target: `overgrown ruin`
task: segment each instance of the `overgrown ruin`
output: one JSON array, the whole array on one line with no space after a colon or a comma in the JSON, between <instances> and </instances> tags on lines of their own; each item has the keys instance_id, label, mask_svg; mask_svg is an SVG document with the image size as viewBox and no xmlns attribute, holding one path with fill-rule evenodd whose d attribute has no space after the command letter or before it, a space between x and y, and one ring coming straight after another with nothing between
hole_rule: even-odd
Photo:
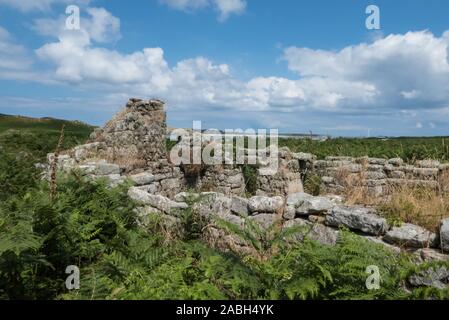
<instances>
[{"instance_id":1,"label":"overgrown ruin","mask_svg":"<svg viewBox=\"0 0 449 320\"><path fill-rule=\"evenodd\" d=\"M329 245L335 244L338 239L339 228L344 227L362 234L368 239L382 244L398 253L401 249L412 250L423 260L436 260L449 258L441 251L449 251L449 221L444 220L438 234L414 225L391 226L386 219L373 208L360 206L348 206L344 204L345 189L352 185L375 197L387 197L391 186L409 184L432 188L447 189L447 181L441 178L448 175L449 167L436 161L419 161L414 165L405 164L401 159L379 159L367 158L331 157L318 161L314 155L302 153L294 153L286 148L279 149L279 167L276 175L268 176L259 174L260 167L253 167L255 190L249 190L248 179L244 174L242 165L174 165L169 160L166 144L167 127L164 102L157 100L130 99L125 108L102 128L95 131L86 144L64 152L57 161L61 171L79 169L92 179L106 178L112 186L129 179L135 184L129 190L129 196L140 205L139 214L141 224L145 225L147 215L156 214L165 220L167 228L174 230L179 226L181 212L192 205L188 200L189 196L197 199L192 208L197 214L208 219L219 218L243 228L247 219L254 221L264 230L277 223L281 229L297 225L309 228L308 237ZM204 231L207 241L224 250L245 250L245 244L228 234L214 223L210 223ZM314 196L304 193L304 180L311 175L319 176L321 184L322 195ZM299 235L298 242L305 235Z\"/></svg>"}]
</instances>

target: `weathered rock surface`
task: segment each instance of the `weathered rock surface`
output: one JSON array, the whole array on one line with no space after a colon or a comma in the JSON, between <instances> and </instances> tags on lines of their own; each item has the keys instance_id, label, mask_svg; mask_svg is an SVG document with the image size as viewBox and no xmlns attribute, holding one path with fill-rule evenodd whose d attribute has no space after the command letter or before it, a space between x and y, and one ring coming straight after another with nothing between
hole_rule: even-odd
<instances>
[{"instance_id":1,"label":"weathered rock surface","mask_svg":"<svg viewBox=\"0 0 449 320\"><path fill-rule=\"evenodd\" d=\"M138 173L140 174L131 175L129 178L138 186L146 185L150 184L155 181L155 177L152 173L148 172Z\"/></svg>"},{"instance_id":2,"label":"weathered rock surface","mask_svg":"<svg viewBox=\"0 0 449 320\"><path fill-rule=\"evenodd\" d=\"M447 218L442 221L440 229L440 237L441 247L443 251L449 252L449 218Z\"/></svg>"},{"instance_id":3,"label":"weathered rock surface","mask_svg":"<svg viewBox=\"0 0 449 320\"><path fill-rule=\"evenodd\" d=\"M150 194L136 187L129 188L128 194L131 199L142 205L149 206L162 212L171 215L179 213L180 211L188 208L188 204L180 202L175 202L163 196Z\"/></svg>"},{"instance_id":4,"label":"weathered rock surface","mask_svg":"<svg viewBox=\"0 0 449 320\"><path fill-rule=\"evenodd\" d=\"M416 275L412 276L408 278L409 284L415 287L431 287L439 289L447 289L449 286L449 270L444 267L439 267L441 268L433 269L431 268L427 270L423 271Z\"/></svg>"},{"instance_id":5,"label":"weathered rock surface","mask_svg":"<svg viewBox=\"0 0 449 320\"><path fill-rule=\"evenodd\" d=\"M274 197L256 196L249 199L248 206L249 210L252 214L259 213L276 213L280 211L284 207L284 202L283 198L279 196Z\"/></svg>"},{"instance_id":6,"label":"weathered rock surface","mask_svg":"<svg viewBox=\"0 0 449 320\"><path fill-rule=\"evenodd\" d=\"M373 209L359 207L337 206L332 209L330 214L326 216L326 224L329 226L338 227L343 226L353 230L357 230L372 235L383 235L389 229L387 220L374 213Z\"/></svg>"},{"instance_id":7,"label":"weathered rock surface","mask_svg":"<svg viewBox=\"0 0 449 320\"><path fill-rule=\"evenodd\" d=\"M441 253L441 251L439 250L428 248L421 248L423 249L418 249L415 253L415 254L421 262L425 262L444 261L449 261L449 255Z\"/></svg>"},{"instance_id":8,"label":"weathered rock surface","mask_svg":"<svg viewBox=\"0 0 449 320\"><path fill-rule=\"evenodd\" d=\"M246 199L241 197L233 196L232 199L231 207L231 211L232 213L242 217L246 217L250 214L249 207L249 201Z\"/></svg>"},{"instance_id":9,"label":"weathered rock surface","mask_svg":"<svg viewBox=\"0 0 449 320\"><path fill-rule=\"evenodd\" d=\"M304 216L316 214L321 214L326 213L336 205L329 198L317 196L317 197L312 196L306 193L296 193L294 194L290 194L287 198L286 207L284 213L284 217L287 219L292 219L298 216Z\"/></svg>"},{"instance_id":10,"label":"weathered rock surface","mask_svg":"<svg viewBox=\"0 0 449 320\"><path fill-rule=\"evenodd\" d=\"M231 199L223 194L215 192L204 192L206 193L201 193L200 197L197 203L194 204L193 209L194 211L202 216L207 217L213 217L211 216L230 214L231 212L231 206L232 202Z\"/></svg>"},{"instance_id":11,"label":"weathered rock surface","mask_svg":"<svg viewBox=\"0 0 449 320\"><path fill-rule=\"evenodd\" d=\"M438 243L437 242L437 235L421 227L411 224L404 224L399 227L394 227L386 233L383 239L385 241L388 243L403 246L419 248L428 247L436 247Z\"/></svg>"}]
</instances>

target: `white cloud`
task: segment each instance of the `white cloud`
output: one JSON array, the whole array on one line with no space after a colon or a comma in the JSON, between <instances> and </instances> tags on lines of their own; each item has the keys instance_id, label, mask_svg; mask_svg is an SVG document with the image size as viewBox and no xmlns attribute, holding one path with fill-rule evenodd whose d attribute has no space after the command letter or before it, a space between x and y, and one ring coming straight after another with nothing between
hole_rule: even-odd
<instances>
[{"instance_id":1,"label":"white cloud","mask_svg":"<svg viewBox=\"0 0 449 320\"><path fill-rule=\"evenodd\" d=\"M0 29L0 78L5 78L64 83L103 96L113 96L114 101L126 100L130 96L155 97L162 98L178 110L214 110L263 111L254 116L262 122L275 117L293 128L307 115L312 121L308 125L336 131L362 130L365 126L369 128L379 128L386 123L409 128L422 127L434 128L429 124L434 122L436 131L445 126L440 124L449 118L449 31L439 37L425 31L388 36L374 41L350 46L337 51L316 50L305 48L292 47L285 49L283 57L288 62L288 68L298 74L295 78L275 77L255 77L246 81L239 80L233 75L231 66L221 63L216 63L205 57L196 57L179 61L172 65L167 62L162 48L146 48L126 54L100 46L101 43L117 41L120 37L120 20L102 8L88 8L81 22L82 29L78 31L64 30L65 16L55 20L43 19L37 20L33 28L41 34L58 38L36 50L36 56L50 66L37 76L28 74L28 69L20 70L27 60L23 60L25 49L13 41L5 29ZM182 6L188 1L179 1Z\"/></svg>"},{"instance_id":2,"label":"white cloud","mask_svg":"<svg viewBox=\"0 0 449 320\"><path fill-rule=\"evenodd\" d=\"M288 63L289 69L296 72L302 79L324 79L328 86L332 86L342 98L336 106L345 107L355 106L360 110L371 106L373 101L361 100L356 97L347 96L339 87L344 83L357 89L366 89L376 96L375 105L380 108L404 109L425 108L438 108L449 104L449 64L448 60L449 40L448 32L441 37L437 37L426 31L422 31L388 36L369 44L365 43L347 47L338 51L313 50L306 48L289 47L284 51L284 58ZM368 91L366 96L372 96Z\"/></svg>"},{"instance_id":3,"label":"white cloud","mask_svg":"<svg viewBox=\"0 0 449 320\"><path fill-rule=\"evenodd\" d=\"M22 71L28 69L31 65L31 60L26 57L26 52L25 48L21 45L16 43L7 30L1 27L0 28L0 70L5 71L5 70L16 71Z\"/></svg>"},{"instance_id":4,"label":"white cloud","mask_svg":"<svg viewBox=\"0 0 449 320\"><path fill-rule=\"evenodd\" d=\"M246 0L159 0L159 2L168 6L175 9L189 12L194 11L208 7L214 7L218 11L219 15L218 19L221 21L228 19L232 14L240 14L244 12L247 5Z\"/></svg>"},{"instance_id":5,"label":"white cloud","mask_svg":"<svg viewBox=\"0 0 449 320\"><path fill-rule=\"evenodd\" d=\"M200 9L208 6L209 4L209 0L159 0L160 3L167 5L172 8L179 10L188 11Z\"/></svg>"},{"instance_id":6,"label":"white cloud","mask_svg":"<svg viewBox=\"0 0 449 320\"><path fill-rule=\"evenodd\" d=\"M32 25L32 29L42 35L63 38L71 37L72 38L84 38L86 42L88 37L89 40L101 43L113 42L118 40L121 38L120 27L120 19L119 19L103 8L92 8L90 7L85 9L89 17L81 17L80 30L66 30L66 22L67 16L63 15L56 19L44 18L36 19Z\"/></svg>"},{"instance_id":7,"label":"white cloud","mask_svg":"<svg viewBox=\"0 0 449 320\"><path fill-rule=\"evenodd\" d=\"M52 5L58 4L71 5L69 4L76 5L85 5L89 4L91 0L0 0L0 5L5 5L15 9L17 9L23 12L36 11L46 11L50 10Z\"/></svg>"},{"instance_id":8,"label":"white cloud","mask_svg":"<svg viewBox=\"0 0 449 320\"><path fill-rule=\"evenodd\" d=\"M215 4L218 9L220 14L219 19L221 21L223 21L227 19L230 15L235 14L240 14L244 12L247 4L245 0L215 0Z\"/></svg>"},{"instance_id":9,"label":"white cloud","mask_svg":"<svg viewBox=\"0 0 449 320\"><path fill-rule=\"evenodd\" d=\"M242 110L277 110L285 112L311 110L353 114L400 113L407 118L412 111L422 108L435 110L449 106L449 64L447 58L449 42L445 36L438 38L427 32L410 32L404 35L392 35L369 44L361 44L345 48L339 51L326 51L292 47L285 50L284 56L290 69L298 73L299 77L295 79L276 77L257 77L245 82L234 78L230 67L225 64L216 64L204 57L182 60L172 67L165 61L163 48L145 48L134 53L126 54L95 46L91 40L104 40L104 21L114 20L105 10L100 15L94 14L86 21L87 26L98 26L78 33L60 32L59 41L44 45L35 52L40 58L55 65L54 79L89 87L94 83L110 90L144 95L156 95L182 106L238 108Z\"/></svg>"}]
</instances>

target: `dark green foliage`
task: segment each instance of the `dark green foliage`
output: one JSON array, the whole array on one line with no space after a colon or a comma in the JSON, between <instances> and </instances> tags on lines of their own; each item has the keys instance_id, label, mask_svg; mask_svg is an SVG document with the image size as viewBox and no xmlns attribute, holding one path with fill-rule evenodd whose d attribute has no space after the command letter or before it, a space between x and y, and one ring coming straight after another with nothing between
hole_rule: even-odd
<instances>
[{"instance_id":1,"label":"dark green foliage","mask_svg":"<svg viewBox=\"0 0 449 320\"><path fill-rule=\"evenodd\" d=\"M314 141L310 139L279 139L279 147L288 146L293 152L306 152L314 154L320 159L324 159L327 156L346 156L361 157L365 156L381 158L392 158L399 157L410 162L415 160L430 159L437 159L445 162L449 161L449 138L445 137L433 137L429 138L419 137L404 137L400 138L389 138L385 139L377 138L338 138L325 141Z\"/></svg>"},{"instance_id":2,"label":"dark green foliage","mask_svg":"<svg viewBox=\"0 0 449 320\"><path fill-rule=\"evenodd\" d=\"M320 176L315 174L307 174L304 179L304 188L305 192L310 194L316 196L320 195L321 191L321 185L322 181Z\"/></svg>"},{"instance_id":3,"label":"dark green foliage","mask_svg":"<svg viewBox=\"0 0 449 320\"><path fill-rule=\"evenodd\" d=\"M75 174L64 180L59 180L57 194L53 202L49 199L47 186L44 182L21 197L12 197L0 206L0 297L4 299L226 299L383 299L439 296L445 292L426 289L414 290L411 295L406 295L400 285L414 270L411 263L405 258L396 257L382 246L370 242L348 232L343 232L337 245L333 247L319 244L309 240L302 242L284 242L294 234L305 230L297 229L282 229L276 224L266 233L255 225L248 224L248 229L243 231L230 225L228 229L247 241L257 254L250 255L226 254L212 249L197 239L202 226L190 227L190 235L187 239L166 244L163 233L155 227L147 226L148 233L135 224L134 204L128 200L126 193L127 186L110 189L103 184L84 181ZM79 266L81 270L81 289L72 291L65 289L65 268L69 265ZM380 290L369 290L364 286L367 277L366 268L371 265L378 265L382 278ZM196 217L191 212L184 225L195 223Z\"/></svg>"},{"instance_id":4,"label":"dark green foliage","mask_svg":"<svg viewBox=\"0 0 449 320\"><path fill-rule=\"evenodd\" d=\"M35 158L31 155L24 152L16 154L11 154L4 151L0 150L0 201L4 201L12 196L17 195L17 196L22 195L30 188L35 186L39 178L39 173L34 164Z\"/></svg>"},{"instance_id":5,"label":"dark green foliage","mask_svg":"<svg viewBox=\"0 0 449 320\"><path fill-rule=\"evenodd\" d=\"M127 231L136 227L132 203L128 201L125 186L115 189L108 189L101 183L88 183L75 176L71 176L67 181L59 181L56 198L50 201L48 186L44 181L38 188L29 190L25 195L12 197L2 204L0 211L1 231L0 248L0 287L6 291L1 293L10 299L51 299L61 292L66 277L65 268L69 265L84 266L97 260L99 256L110 252L112 248L126 250Z\"/></svg>"},{"instance_id":6,"label":"dark green foliage","mask_svg":"<svg viewBox=\"0 0 449 320\"><path fill-rule=\"evenodd\" d=\"M255 195L257 190L257 175L258 175L257 171L257 167L254 165L250 165L244 164L246 165L242 165L242 173L244 178L245 184L245 189L248 195Z\"/></svg>"}]
</instances>

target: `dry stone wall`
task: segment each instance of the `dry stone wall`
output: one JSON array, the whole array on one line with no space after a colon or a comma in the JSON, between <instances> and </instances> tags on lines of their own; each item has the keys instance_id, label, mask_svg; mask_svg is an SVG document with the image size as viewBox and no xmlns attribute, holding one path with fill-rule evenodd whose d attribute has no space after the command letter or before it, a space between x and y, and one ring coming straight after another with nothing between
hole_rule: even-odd
<instances>
[{"instance_id":1,"label":"dry stone wall","mask_svg":"<svg viewBox=\"0 0 449 320\"><path fill-rule=\"evenodd\" d=\"M380 197L387 196L394 187L399 186L420 186L435 189L442 189L447 187L445 178L449 176L449 165L432 160L417 161L414 165L404 163L402 159L398 158L392 159L339 157L328 157L324 160L314 161L313 166L314 172L322 178L322 189L325 193L336 194L343 194L346 188L356 186L365 189L367 193L375 197Z\"/></svg>"},{"instance_id":2,"label":"dry stone wall","mask_svg":"<svg viewBox=\"0 0 449 320\"><path fill-rule=\"evenodd\" d=\"M104 157L112 163L116 163L122 166L126 172L134 172L145 169L157 167L159 162L167 158L165 135L166 131L166 113L164 109L164 102L157 100L152 100L146 101L139 99L130 99L124 110L119 113L101 129L95 131L92 135L90 141L101 147L102 152L97 156Z\"/></svg>"}]
</instances>

